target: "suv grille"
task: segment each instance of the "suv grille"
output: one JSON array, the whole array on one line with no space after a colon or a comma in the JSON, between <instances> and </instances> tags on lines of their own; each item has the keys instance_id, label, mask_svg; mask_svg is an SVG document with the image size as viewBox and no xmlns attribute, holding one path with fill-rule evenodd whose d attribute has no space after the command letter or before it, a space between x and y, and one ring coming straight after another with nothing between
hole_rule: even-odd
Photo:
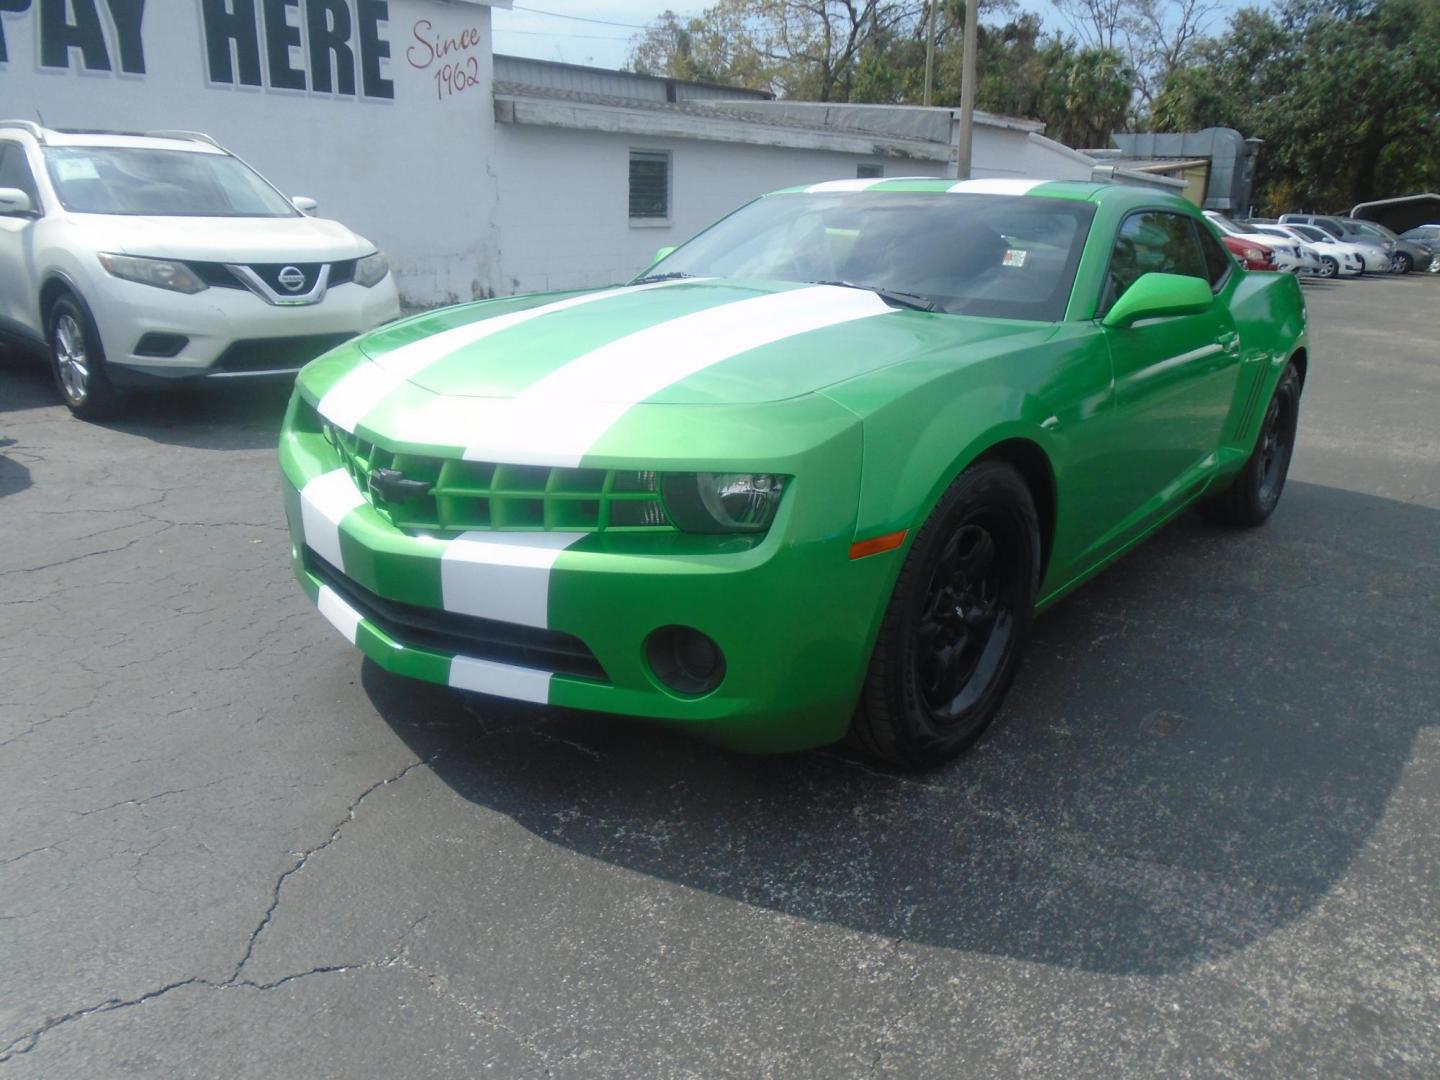
<instances>
[{"instance_id":1,"label":"suv grille","mask_svg":"<svg viewBox=\"0 0 1440 1080\"><path fill-rule=\"evenodd\" d=\"M368 500L398 528L425 532L481 530L607 532L676 532L660 496L660 476L657 472L509 465L395 453L327 423L321 429ZM387 498L370 479L378 469L398 471L406 481L422 481L429 490Z\"/></svg>"},{"instance_id":2,"label":"suv grille","mask_svg":"<svg viewBox=\"0 0 1440 1080\"><path fill-rule=\"evenodd\" d=\"M297 370L323 353L351 339L352 334L328 334L264 339L247 339L234 342L218 357L212 366L211 371L234 372L281 370Z\"/></svg>"},{"instance_id":3,"label":"suv grille","mask_svg":"<svg viewBox=\"0 0 1440 1080\"><path fill-rule=\"evenodd\" d=\"M405 645L607 682L608 676L592 652L580 639L565 633L461 614L389 600L371 592L343 574L309 548L304 549L305 569L332 589L389 637Z\"/></svg>"}]
</instances>

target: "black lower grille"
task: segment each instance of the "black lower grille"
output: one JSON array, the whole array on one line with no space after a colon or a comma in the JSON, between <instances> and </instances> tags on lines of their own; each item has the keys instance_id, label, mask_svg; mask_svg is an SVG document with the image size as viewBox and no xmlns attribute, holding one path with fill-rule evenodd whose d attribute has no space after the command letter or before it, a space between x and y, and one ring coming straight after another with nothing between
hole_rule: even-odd
<instances>
[{"instance_id":1,"label":"black lower grille","mask_svg":"<svg viewBox=\"0 0 1440 1080\"><path fill-rule=\"evenodd\" d=\"M234 372L298 369L328 350L350 340L353 334L329 334L279 338L241 340L231 344L214 363L211 370Z\"/></svg>"},{"instance_id":2,"label":"black lower grille","mask_svg":"<svg viewBox=\"0 0 1440 1080\"><path fill-rule=\"evenodd\" d=\"M400 644L607 682L609 677L586 645L577 638L564 633L407 604L383 598L357 584L307 547L304 553L306 569L331 588L375 626Z\"/></svg>"}]
</instances>

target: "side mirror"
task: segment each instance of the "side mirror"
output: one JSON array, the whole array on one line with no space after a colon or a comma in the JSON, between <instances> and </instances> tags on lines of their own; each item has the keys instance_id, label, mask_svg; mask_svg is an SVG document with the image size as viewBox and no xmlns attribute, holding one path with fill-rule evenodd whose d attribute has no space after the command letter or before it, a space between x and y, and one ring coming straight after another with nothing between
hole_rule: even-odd
<instances>
[{"instance_id":1,"label":"side mirror","mask_svg":"<svg viewBox=\"0 0 1440 1080\"><path fill-rule=\"evenodd\" d=\"M1203 279L1191 276L1152 272L1142 275L1122 294L1102 320L1102 325L1113 328L1125 328L1142 319L1198 314L1209 309L1214 300L1209 283Z\"/></svg>"},{"instance_id":2,"label":"side mirror","mask_svg":"<svg viewBox=\"0 0 1440 1080\"><path fill-rule=\"evenodd\" d=\"M7 216L36 216L35 206L29 195L20 189L12 188L0 188L0 215Z\"/></svg>"},{"instance_id":3,"label":"side mirror","mask_svg":"<svg viewBox=\"0 0 1440 1080\"><path fill-rule=\"evenodd\" d=\"M318 204L316 200L309 197L297 195L291 198L291 202L297 210L308 215L313 214L318 208Z\"/></svg>"},{"instance_id":4,"label":"side mirror","mask_svg":"<svg viewBox=\"0 0 1440 1080\"><path fill-rule=\"evenodd\" d=\"M667 257L676 250L677 246L673 245L660 248L654 257L651 264L652 266Z\"/></svg>"}]
</instances>

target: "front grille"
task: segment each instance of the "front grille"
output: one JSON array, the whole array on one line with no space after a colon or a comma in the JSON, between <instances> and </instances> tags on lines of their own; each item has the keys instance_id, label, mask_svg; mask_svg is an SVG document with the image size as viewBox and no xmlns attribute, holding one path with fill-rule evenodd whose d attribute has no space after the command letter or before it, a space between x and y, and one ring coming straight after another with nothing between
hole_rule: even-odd
<instances>
[{"instance_id":1,"label":"front grille","mask_svg":"<svg viewBox=\"0 0 1440 1080\"><path fill-rule=\"evenodd\" d=\"M247 286L238 279L223 263L211 262L189 261L186 265L208 285L214 287L247 290Z\"/></svg>"},{"instance_id":2,"label":"front grille","mask_svg":"<svg viewBox=\"0 0 1440 1080\"><path fill-rule=\"evenodd\" d=\"M321 264L307 263L279 263L275 264L248 264L274 291L283 296L308 293L314 286ZM207 284L213 287L245 290L249 287L221 262L188 261L186 265ZM357 259L347 259L331 263L328 286L332 287L353 281ZM305 276L305 285L294 293L279 284L277 275L282 268L291 265L296 266Z\"/></svg>"},{"instance_id":3,"label":"front grille","mask_svg":"<svg viewBox=\"0 0 1440 1080\"><path fill-rule=\"evenodd\" d=\"M213 364L211 371L239 372L298 369L325 352L349 340L353 334L327 334L291 337L241 340L231 344Z\"/></svg>"},{"instance_id":4,"label":"front grille","mask_svg":"<svg viewBox=\"0 0 1440 1080\"><path fill-rule=\"evenodd\" d=\"M428 532L480 530L607 532L677 532L661 500L659 473L646 471L558 468L487 463L392 452L326 423L322 431L367 499L399 529ZM395 470L407 480L428 484L428 491L389 499L371 486L371 474L378 469Z\"/></svg>"},{"instance_id":5,"label":"front grille","mask_svg":"<svg viewBox=\"0 0 1440 1080\"><path fill-rule=\"evenodd\" d=\"M387 636L404 645L606 682L610 680L590 649L576 637L561 632L492 620L389 600L365 589L307 547L304 551L305 568L334 591Z\"/></svg>"}]
</instances>

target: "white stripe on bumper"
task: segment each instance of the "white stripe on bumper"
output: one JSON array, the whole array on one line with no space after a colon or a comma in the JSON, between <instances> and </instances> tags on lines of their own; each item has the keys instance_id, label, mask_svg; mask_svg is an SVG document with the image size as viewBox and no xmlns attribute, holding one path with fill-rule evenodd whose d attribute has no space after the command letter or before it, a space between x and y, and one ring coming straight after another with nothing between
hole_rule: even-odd
<instances>
[{"instance_id":1,"label":"white stripe on bumper","mask_svg":"<svg viewBox=\"0 0 1440 1080\"><path fill-rule=\"evenodd\" d=\"M829 286L815 286L738 301L677 318L625 336L581 356L493 410L494 423L476 423L479 413L471 413L471 427L485 432L484 441L467 445L465 459L568 467L576 467L608 429L631 408L669 386L734 356L801 334L868 317L890 314L896 310L870 291Z\"/></svg>"},{"instance_id":2,"label":"white stripe on bumper","mask_svg":"<svg viewBox=\"0 0 1440 1080\"><path fill-rule=\"evenodd\" d=\"M300 491L300 498L304 539L308 546L337 569L344 570L339 538L339 524L347 514L364 503L364 497L345 468L338 468L311 479Z\"/></svg>"},{"instance_id":3,"label":"white stripe on bumper","mask_svg":"<svg viewBox=\"0 0 1440 1080\"><path fill-rule=\"evenodd\" d=\"M333 590L327 585L321 585L317 601L319 611L352 645L356 643L358 630L362 616Z\"/></svg>"},{"instance_id":4,"label":"white stripe on bumper","mask_svg":"<svg viewBox=\"0 0 1440 1080\"><path fill-rule=\"evenodd\" d=\"M551 673L521 668L490 661L456 655L451 662L448 681L453 688L496 695L541 704L548 702Z\"/></svg>"},{"instance_id":5,"label":"white stripe on bumper","mask_svg":"<svg viewBox=\"0 0 1440 1080\"><path fill-rule=\"evenodd\" d=\"M464 533L446 545L441 561L442 603L446 611L542 628L547 627L550 573L561 552L584 536L580 533L513 533L476 531Z\"/></svg>"}]
</instances>

